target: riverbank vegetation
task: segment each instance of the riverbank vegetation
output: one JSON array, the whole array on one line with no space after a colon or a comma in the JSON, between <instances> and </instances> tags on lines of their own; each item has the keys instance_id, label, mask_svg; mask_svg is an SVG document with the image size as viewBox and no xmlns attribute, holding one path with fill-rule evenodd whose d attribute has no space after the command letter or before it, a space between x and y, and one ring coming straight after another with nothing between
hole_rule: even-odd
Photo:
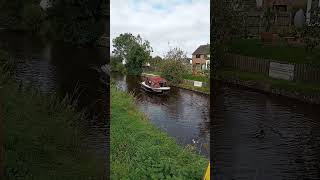
<instances>
[{"instance_id":1,"label":"riverbank vegetation","mask_svg":"<svg viewBox=\"0 0 320 180\"><path fill-rule=\"evenodd\" d=\"M1 107L0 111L3 123L5 174L5 179L99 179L103 179L105 169L102 160L98 159L93 152L83 149L82 142L84 138L81 131L80 122L85 120L84 113L76 112L75 102L68 96L61 100L53 95L49 96L40 93L30 85L19 85L11 79L10 70L10 66L4 65L4 58L1 58L0 73L0 103Z\"/></svg>"},{"instance_id":2,"label":"riverbank vegetation","mask_svg":"<svg viewBox=\"0 0 320 180\"><path fill-rule=\"evenodd\" d=\"M191 146L184 148L179 146L173 138L169 137L163 132L152 125L143 113L138 110L135 104L135 98L131 95L121 91L112 85L111 88L111 107L110 146L111 168L110 170L112 179L201 179L204 175L208 160L196 153Z\"/></svg>"},{"instance_id":3,"label":"riverbank vegetation","mask_svg":"<svg viewBox=\"0 0 320 180\"><path fill-rule=\"evenodd\" d=\"M229 51L232 53L248 56L257 57L268 59L272 59L282 61L289 63L305 64L309 64L320 65L320 52L318 51L309 52L303 47L291 47L287 46L285 42L281 41L275 46L267 46L262 43L260 39L238 39L231 42Z\"/></svg>"},{"instance_id":4,"label":"riverbank vegetation","mask_svg":"<svg viewBox=\"0 0 320 180\"><path fill-rule=\"evenodd\" d=\"M159 67L160 75L166 79L169 83L174 85L179 84L183 82L183 76L188 73L185 60L187 56L186 55L181 49L176 47L177 48L170 49L165 56L163 60L159 63Z\"/></svg>"},{"instance_id":5,"label":"riverbank vegetation","mask_svg":"<svg viewBox=\"0 0 320 180\"><path fill-rule=\"evenodd\" d=\"M135 36L130 33L123 33L125 34L121 34L113 40L113 46L114 48L113 53L114 59L113 57L114 62L112 62L113 67L115 67L118 71L122 64L125 68L125 72L131 75L140 75L142 72L142 66L151 58L150 54L152 51L150 44L147 40L143 40L141 36L139 35Z\"/></svg>"},{"instance_id":6,"label":"riverbank vegetation","mask_svg":"<svg viewBox=\"0 0 320 180\"><path fill-rule=\"evenodd\" d=\"M217 71L215 79L220 80L238 80L251 81L255 81L265 85L269 85L271 87L269 88L281 89L289 91L294 91L308 95L319 95L320 97L320 83L313 82L291 81L277 79L271 78L260 73L255 73L238 71L233 69L224 68Z\"/></svg>"},{"instance_id":7,"label":"riverbank vegetation","mask_svg":"<svg viewBox=\"0 0 320 180\"><path fill-rule=\"evenodd\" d=\"M108 9L107 6L106 1L102 0L79 1L67 0L52 0L54 1L46 0L50 5L46 8L42 8L40 5L41 0L2 0L0 3L0 28L4 28L9 31L19 31L26 32L43 37L43 38L53 40L62 41L76 45L94 45L100 37L106 32L106 25L105 21Z\"/></svg>"}]
</instances>

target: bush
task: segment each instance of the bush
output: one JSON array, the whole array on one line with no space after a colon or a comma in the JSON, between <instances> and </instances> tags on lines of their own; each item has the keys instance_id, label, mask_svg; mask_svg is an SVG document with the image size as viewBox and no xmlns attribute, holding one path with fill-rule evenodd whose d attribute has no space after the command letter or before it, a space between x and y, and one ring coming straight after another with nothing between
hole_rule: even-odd
<instances>
[{"instance_id":1,"label":"bush","mask_svg":"<svg viewBox=\"0 0 320 180\"><path fill-rule=\"evenodd\" d=\"M116 72L122 73L122 74L126 73L126 71L125 67L122 63L122 59L119 57L111 56L110 63L111 61L111 71Z\"/></svg>"},{"instance_id":2,"label":"bush","mask_svg":"<svg viewBox=\"0 0 320 180\"><path fill-rule=\"evenodd\" d=\"M163 61L161 69L161 76L165 78L171 84L178 84L182 82L183 80L183 75L187 73L187 69L186 67L181 61L177 60L168 59Z\"/></svg>"}]
</instances>

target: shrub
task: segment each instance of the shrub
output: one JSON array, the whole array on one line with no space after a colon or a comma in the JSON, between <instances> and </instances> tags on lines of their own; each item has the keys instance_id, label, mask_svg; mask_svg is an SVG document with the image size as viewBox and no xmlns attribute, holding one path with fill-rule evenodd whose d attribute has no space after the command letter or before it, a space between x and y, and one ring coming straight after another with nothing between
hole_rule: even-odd
<instances>
[{"instance_id":1,"label":"shrub","mask_svg":"<svg viewBox=\"0 0 320 180\"><path fill-rule=\"evenodd\" d=\"M111 71L116 72L118 72L124 74L126 71L125 67L122 63L122 59L120 57L116 56L111 56L110 63L111 61Z\"/></svg>"},{"instance_id":2,"label":"shrub","mask_svg":"<svg viewBox=\"0 0 320 180\"><path fill-rule=\"evenodd\" d=\"M188 73L187 72L186 66L180 61L178 60L167 59L162 63L161 72L161 76L165 78L171 84L177 84L182 82L184 74Z\"/></svg>"}]
</instances>

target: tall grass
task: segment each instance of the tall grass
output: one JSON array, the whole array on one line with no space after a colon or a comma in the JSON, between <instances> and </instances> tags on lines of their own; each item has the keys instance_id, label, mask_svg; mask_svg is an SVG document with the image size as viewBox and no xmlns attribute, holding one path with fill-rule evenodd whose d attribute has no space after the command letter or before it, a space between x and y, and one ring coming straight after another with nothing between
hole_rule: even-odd
<instances>
[{"instance_id":1,"label":"tall grass","mask_svg":"<svg viewBox=\"0 0 320 180\"><path fill-rule=\"evenodd\" d=\"M71 102L71 97L66 96L62 101L54 95L48 96L42 94L30 86L20 87L11 79L9 71L0 65L0 101L2 109L0 113L3 113L4 127L4 139L5 179L29 179L44 180L57 179L62 180L85 179L102 179L103 175L105 174L103 164L93 153L82 148L82 142L83 134L80 129L79 122L84 120L84 114L76 111L75 102Z\"/></svg>"}]
</instances>

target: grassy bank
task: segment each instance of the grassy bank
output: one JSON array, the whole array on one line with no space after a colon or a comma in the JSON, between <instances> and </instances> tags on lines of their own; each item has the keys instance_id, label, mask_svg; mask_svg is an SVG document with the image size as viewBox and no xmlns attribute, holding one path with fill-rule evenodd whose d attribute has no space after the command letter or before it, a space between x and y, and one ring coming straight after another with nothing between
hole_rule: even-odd
<instances>
[{"instance_id":1,"label":"grassy bank","mask_svg":"<svg viewBox=\"0 0 320 180\"><path fill-rule=\"evenodd\" d=\"M1 67L0 74L0 99L1 111L4 123L5 175L6 179L58 179L62 180L85 179L101 179L104 173L103 163L90 153L81 147L82 139L81 131L78 125L79 121L84 120L82 114L76 112L74 105L71 104L67 97L62 101L53 96L49 97L41 94L31 88L19 88L16 83L8 77Z\"/></svg>"},{"instance_id":2,"label":"grassy bank","mask_svg":"<svg viewBox=\"0 0 320 180\"><path fill-rule=\"evenodd\" d=\"M210 80L208 77L204 76L198 76L191 74L185 74L183 77L184 79L198 81L205 82L209 82Z\"/></svg>"},{"instance_id":3,"label":"grassy bank","mask_svg":"<svg viewBox=\"0 0 320 180\"><path fill-rule=\"evenodd\" d=\"M282 80L271 78L267 76L260 73L252 73L239 71L231 69L222 69L218 71L217 70L217 75L216 79L222 80L227 79L236 79L248 81L255 81L259 82L263 84L268 84L272 88L282 89L290 91L295 91L306 94L307 95L320 95L320 83L315 83L296 81L290 81Z\"/></svg>"},{"instance_id":4,"label":"grassy bank","mask_svg":"<svg viewBox=\"0 0 320 180\"><path fill-rule=\"evenodd\" d=\"M280 41L277 45L273 46L264 46L260 39L243 39L241 40L234 40L230 45L230 52L232 53L239 54L247 56L258 57L268 58L272 59L286 62L291 63L304 64L302 63L320 65L320 53L319 49L316 49L312 52L307 52L304 47L288 47L285 43Z\"/></svg>"},{"instance_id":5,"label":"grassy bank","mask_svg":"<svg viewBox=\"0 0 320 180\"><path fill-rule=\"evenodd\" d=\"M191 148L183 148L176 144L175 140L152 125L146 117L137 108L134 102L134 97L111 86L111 123L110 138L111 175L112 179L163 179L167 178L186 179L201 179L204 174L208 160L192 151Z\"/></svg>"}]
</instances>

